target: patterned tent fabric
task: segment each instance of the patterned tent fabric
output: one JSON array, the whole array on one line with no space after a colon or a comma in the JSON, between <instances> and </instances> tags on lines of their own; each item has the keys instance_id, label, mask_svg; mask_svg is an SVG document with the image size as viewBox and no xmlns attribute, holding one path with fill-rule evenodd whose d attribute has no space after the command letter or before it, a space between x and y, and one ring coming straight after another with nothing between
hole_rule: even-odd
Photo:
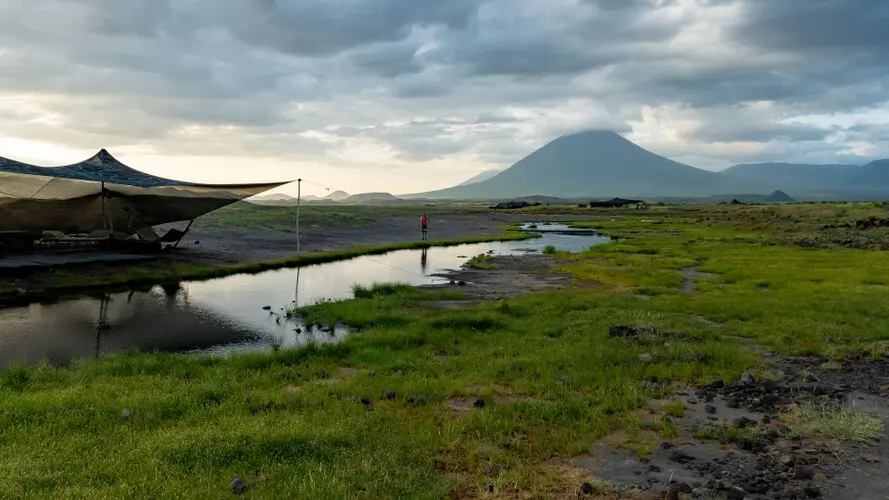
<instances>
[{"instance_id":1,"label":"patterned tent fabric","mask_svg":"<svg viewBox=\"0 0 889 500\"><path fill-rule=\"evenodd\" d=\"M293 181L256 184L224 185L191 183L166 179L135 170L123 164L103 149L90 159L71 165L59 167L39 167L0 157L0 231L12 231L59 230L65 232L88 232L99 229L110 229L132 233L139 229L166 223L190 220L232 203Z\"/></svg>"},{"instance_id":2,"label":"patterned tent fabric","mask_svg":"<svg viewBox=\"0 0 889 500\"><path fill-rule=\"evenodd\" d=\"M31 165L0 157L0 172L16 173L29 175L108 183L139 187L186 186L233 187L229 185L210 185L171 180L145 173L131 168L116 159L107 150L102 149L94 156L81 162L66 166L54 167L43 167Z\"/></svg>"}]
</instances>

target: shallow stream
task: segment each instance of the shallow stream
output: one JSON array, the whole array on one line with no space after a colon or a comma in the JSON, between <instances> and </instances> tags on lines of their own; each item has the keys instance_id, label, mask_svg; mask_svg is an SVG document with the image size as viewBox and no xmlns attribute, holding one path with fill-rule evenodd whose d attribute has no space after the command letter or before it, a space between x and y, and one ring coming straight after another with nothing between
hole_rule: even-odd
<instances>
[{"instance_id":1,"label":"shallow stream","mask_svg":"<svg viewBox=\"0 0 889 500\"><path fill-rule=\"evenodd\" d=\"M435 284L446 279L433 275L459 268L471 257L478 254L511 255L540 251L551 245L558 250L576 252L610 241L589 231L576 231L562 225L542 224L530 230L540 232L541 238L518 241L470 244L451 247L434 247L424 250L405 250L298 268L281 269L252 275L234 275L214 280L181 282L178 287L156 286L146 291L83 294L59 298L55 301L0 307L0 367L15 361L35 362L43 359L56 364L127 350L191 352L218 355L247 350L270 350L276 345L286 348L317 342L321 343L338 342L349 334L344 325L329 329L307 328L298 320L287 320L283 314L288 308L311 305L323 300L341 300L351 298L353 284L370 285L376 282L400 282L415 285Z\"/></svg>"}]
</instances>

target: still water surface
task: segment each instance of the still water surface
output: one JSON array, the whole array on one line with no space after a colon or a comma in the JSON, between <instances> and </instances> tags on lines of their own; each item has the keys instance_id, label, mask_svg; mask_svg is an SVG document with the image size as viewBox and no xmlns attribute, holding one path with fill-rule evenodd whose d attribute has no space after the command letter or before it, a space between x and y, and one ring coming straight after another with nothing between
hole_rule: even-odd
<instances>
[{"instance_id":1,"label":"still water surface","mask_svg":"<svg viewBox=\"0 0 889 500\"><path fill-rule=\"evenodd\" d=\"M0 307L0 367L15 361L35 362L44 359L52 363L63 364L72 360L132 349L172 351L222 355L238 351L271 349L273 345L292 347L314 342L322 343L339 342L349 333L344 325L329 329L308 329L298 320L286 320L282 314L287 307L311 305L322 300L339 300L351 298L353 284L371 285L376 282L399 282L421 285L445 281L434 274L459 268L469 257L483 253L511 255L540 251L550 244L560 250L576 252L610 240L587 232L570 233L564 226L540 225L542 237L531 240L473 244L450 247L434 247L427 250L406 250L299 268L275 270L253 275L236 275L212 280L183 282L178 288L157 286L149 290L72 296L23 306Z\"/></svg>"}]
</instances>

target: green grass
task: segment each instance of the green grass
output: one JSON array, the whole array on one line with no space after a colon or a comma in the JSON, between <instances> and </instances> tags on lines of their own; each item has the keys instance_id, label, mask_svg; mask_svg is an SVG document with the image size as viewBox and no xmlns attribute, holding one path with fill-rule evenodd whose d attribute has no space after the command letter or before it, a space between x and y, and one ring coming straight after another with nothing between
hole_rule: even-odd
<instances>
[{"instance_id":1,"label":"green grass","mask_svg":"<svg viewBox=\"0 0 889 500\"><path fill-rule=\"evenodd\" d=\"M300 208L300 225L304 227L314 225L329 227L368 227L384 216L419 216L420 212L433 210L444 211L451 213L476 213L488 211L486 206L481 204L437 202L424 204L414 203L382 204L303 204ZM201 217L195 223L195 227L239 227L286 232L294 232L296 224L296 205L273 205L238 202Z\"/></svg>"},{"instance_id":2,"label":"green grass","mask_svg":"<svg viewBox=\"0 0 889 500\"><path fill-rule=\"evenodd\" d=\"M787 419L793 434L802 437L821 437L831 440L843 442L852 442L864 444L873 444L884 436L883 422L878 418L847 408L832 408L808 404L795 407L790 413Z\"/></svg>"},{"instance_id":3,"label":"green grass","mask_svg":"<svg viewBox=\"0 0 889 500\"><path fill-rule=\"evenodd\" d=\"M355 299L365 299L383 296L389 296L403 294L412 294L416 288L408 284L398 283L375 283L370 286L366 286L358 284L352 286L353 295Z\"/></svg>"},{"instance_id":4,"label":"green grass","mask_svg":"<svg viewBox=\"0 0 889 500\"><path fill-rule=\"evenodd\" d=\"M746 370L761 368L759 356L739 337L785 353L827 355L839 360L851 349L879 351L889 338L889 307L883 299L889 279L889 261L882 252L859 248L808 248L782 240L787 235L815 234L828 220L854 219L881 207L803 205L786 207L656 207L589 223L622 239L578 254L554 253L557 269L572 273L578 287L456 309L442 307L441 301L464 299L459 292L431 292L390 283L355 288L356 299L292 311L313 324L348 323L357 332L341 344L220 359L133 353L80 362L69 368L15 365L0 372L0 440L5 446L0 468L6 495L15 498L222 497L235 476L245 479L254 498L429 498L481 496L489 483L504 497L572 497L582 481L594 482L589 472L564 465L567 459L588 452L604 437L625 436L626 444L645 454L679 431L668 418L684 411L680 402L672 403L663 421L649 422L639 414L652 398L670 401L673 395L653 380L686 387L719 379L733 380ZM883 430L857 414L800 409L790 428L802 435L866 442ZM729 443L756 438L755 429L699 428L697 436ZM640 338L612 338L608 329L614 325L646 326L648 334ZM689 267L710 275L697 279L695 293L682 293ZM484 399L485 408L452 409L457 401ZM360 399L373 400L370 412Z\"/></svg>"},{"instance_id":5,"label":"green grass","mask_svg":"<svg viewBox=\"0 0 889 500\"><path fill-rule=\"evenodd\" d=\"M474 257L473 257L466 263L466 267L473 269L485 270L494 269L496 266L490 262L492 255L484 254L480 254Z\"/></svg>"},{"instance_id":6,"label":"green grass","mask_svg":"<svg viewBox=\"0 0 889 500\"><path fill-rule=\"evenodd\" d=\"M280 206L260 205L242 202L230 205L199 218L196 222L196 227L239 227L286 232L294 232L296 225L296 206ZM359 206L341 207L303 205L300 209L300 226L320 225L331 227L364 227L373 224L379 211L372 208Z\"/></svg>"},{"instance_id":7,"label":"green grass","mask_svg":"<svg viewBox=\"0 0 889 500\"><path fill-rule=\"evenodd\" d=\"M253 494L266 499L290 494L302 498L440 498L457 488L480 488L492 482L498 489L547 492L578 487L548 473L552 459L587 449L598 439L615 430L640 431L633 414L649 399L644 384L654 376L692 383L736 376L754 363L754 356L705 333L705 328L681 315L662 314L658 327L696 330L706 341L645 349L655 355L652 363L637 362L641 349L608 337L608 329L618 312L638 306L631 298L548 293L462 310L438 310L432 304L442 296L414 290L413 296L390 292L401 288L380 286L356 301L312 307L319 323L343 319L363 330L339 346L236 357L228 360L157 354L118 355L61 369L46 366L9 368L0 377L0 434L6 453L0 469L10 495L17 497L87 496L93 498L223 496L235 475L247 479ZM486 408L455 414L448 410L449 397L488 397ZM331 377L343 365L361 370L350 377ZM373 398L375 410L368 412L358 399ZM380 399L389 389L397 393L394 402ZM425 404L409 404L410 396L422 396Z\"/></svg>"}]
</instances>

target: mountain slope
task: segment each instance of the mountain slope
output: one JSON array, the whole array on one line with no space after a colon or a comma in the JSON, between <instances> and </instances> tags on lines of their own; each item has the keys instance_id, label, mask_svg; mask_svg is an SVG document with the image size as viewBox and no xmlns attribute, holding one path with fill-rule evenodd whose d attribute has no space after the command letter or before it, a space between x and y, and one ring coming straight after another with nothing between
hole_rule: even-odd
<instances>
[{"instance_id":1,"label":"mountain slope","mask_svg":"<svg viewBox=\"0 0 889 500\"><path fill-rule=\"evenodd\" d=\"M758 192L767 193L776 189L758 182L732 178L719 173L702 170L673 161L645 150L614 132L606 131L587 131L557 138L492 178L471 184L410 196L418 198L484 199L538 195L566 197L593 197L688 196L704 196L716 194Z\"/></svg>"},{"instance_id":2,"label":"mountain slope","mask_svg":"<svg viewBox=\"0 0 889 500\"><path fill-rule=\"evenodd\" d=\"M463 186L483 181L492 178L500 173L504 170L498 169L493 170L487 170L480 173L468 179L457 185L458 186Z\"/></svg>"},{"instance_id":3,"label":"mountain slope","mask_svg":"<svg viewBox=\"0 0 889 500\"><path fill-rule=\"evenodd\" d=\"M889 159L884 159L871 162L857 169L854 174L850 179L850 183L855 187L862 188L885 188L889 191Z\"/></svg>"}]
</instances>

